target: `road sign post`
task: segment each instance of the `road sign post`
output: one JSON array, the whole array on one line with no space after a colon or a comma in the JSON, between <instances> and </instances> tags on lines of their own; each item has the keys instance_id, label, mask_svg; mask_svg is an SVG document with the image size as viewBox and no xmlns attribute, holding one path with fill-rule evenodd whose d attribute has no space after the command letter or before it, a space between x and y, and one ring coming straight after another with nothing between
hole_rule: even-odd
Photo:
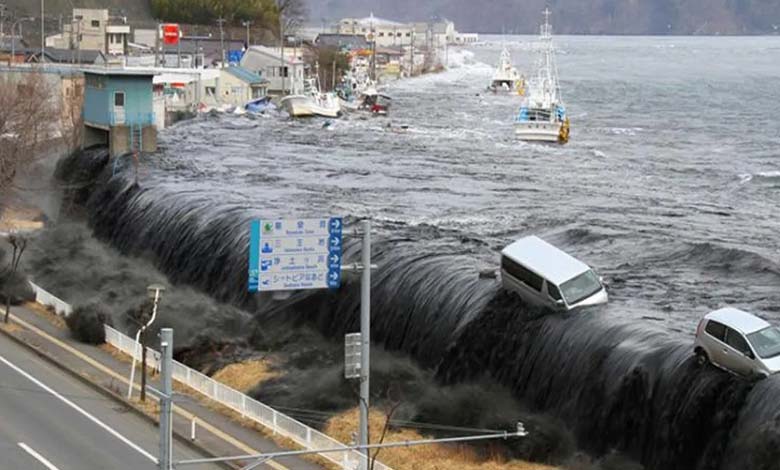
<instances>
[{"instance_id":1,"label":"road sign post","mask_svg":"<svg viewBox=\"0 0 780 470\"><path fill-rule=\"evenodd\" d=\"M342 219L338 217L317 219L256 220L251 223L250 236L249 292L263 292L310 289L337 289L341 285L342 247Z\"/></svg>"},{"instance_id":2,"label":"road sign post","mask_svg":"<svg viewBox=\"0 0 780 470\"><path fill-rule=\"evenodd\" d=\"M371 222L365 219L362 223L363 234L362 255L361 304L361 356L360 401L360 419L359 442L362 447L368 445L369 407L370 389L369 385L370 369L370 320L371 260ZM370 448L363 447L364 459L362 463L363 470L368 470Z\"/></svg>"},{"instance_id":3,"label":"road sign post","mask_svg":"<svg viewBox=\"0 0 780 470\"><path fill-rule=\"evenodd\" d=\"M161 383L162 387L160 401L160 409L159 424L160 436L159 443L160 447L158 460L159 466L159 470L172 470L172 464L172 370L173 330L169 328L164 328L160 330L161 344Z\"/></svg>"}]
</instances>

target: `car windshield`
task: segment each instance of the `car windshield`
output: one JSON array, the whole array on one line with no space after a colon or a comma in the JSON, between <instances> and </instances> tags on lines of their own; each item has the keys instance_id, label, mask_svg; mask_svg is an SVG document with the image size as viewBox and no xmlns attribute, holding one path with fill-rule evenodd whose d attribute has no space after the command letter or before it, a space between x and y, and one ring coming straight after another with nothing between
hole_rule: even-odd
<instances>
[{"instance_id":1,"label":"car windshield","mask_svg":"<svg viewBox=\"0 0 780 470\"><path fill-rule=\"evenodd\" d=\"M590 270L562 284L560 289L568 305L573 305L591 296L601 290L602 286L600 280L593 271Z\"/></svg>"},{"instance_id":2,"label":"car windshield","mask_svg":"<svg viewBox=\"0 0 780 470\"><path fill-rule=\"evenodd\" d=\"M753 346L759 357L766 359L780 355L780 328L774 327L769 327L751 334L747 335L748 340Z\"/></svg>"}]
</instances>

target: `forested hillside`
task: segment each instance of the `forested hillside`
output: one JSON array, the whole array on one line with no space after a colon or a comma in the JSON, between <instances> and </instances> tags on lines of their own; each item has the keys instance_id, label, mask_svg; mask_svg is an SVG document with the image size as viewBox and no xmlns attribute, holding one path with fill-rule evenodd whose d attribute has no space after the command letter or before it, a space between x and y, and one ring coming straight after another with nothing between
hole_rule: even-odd
<instances>
[{"instance_id":1,"label":"forested hillside","mask_svg":"<svg viewBox=\"0 0 780 470\"><path fill-rule=\"evenodd\" d=\"M344 16L366 16L372 12L376 15L399 20L422 20L436 16L450 18L462 31L532 33L537 31L542 9L548 4L553 12L553 22L557 33L606 34L776 34L780 32L780 1L776 0L492 0L486 1L458 0L308 0L311 21L318 25L324 19L332 19Z\"/></svg>"}]
</instances>

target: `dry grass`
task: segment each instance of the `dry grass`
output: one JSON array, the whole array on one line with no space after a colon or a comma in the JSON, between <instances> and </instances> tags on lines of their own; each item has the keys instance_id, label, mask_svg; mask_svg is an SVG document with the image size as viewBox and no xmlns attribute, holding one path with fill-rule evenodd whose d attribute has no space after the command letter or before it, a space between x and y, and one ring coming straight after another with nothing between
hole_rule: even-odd
<instances>
[{"instance_id":1,"label":"dry grass","mask_svg":"<svg viewBox=\"0 0 780 470\"><path fill-rule=\"evenodd\" d=\"M217 372L212 378L243 393L247 392L259 384L270 379L280 376L278 372L271 370L271 366L267 360L252 360L229 365Z\"/></svg>"},{"instance_id":2,"label":"dry grass","mask_svg":"<svg viewBox=\"0 0 780 470\"><path fill-rule=\"evenodd\" d=\"M9 207L4 212L0 222L0 231L12 232L13 231L28 231L43 229L43 223L35 219L40 219L42 212L36 209L30 208Z\"/></svg>"},{"instance_id":3,"label":"dry grass","mask_svg":"<svg viewBox=\"0 0 780 470\"><path fill-rule=\"evenodd\" d=\"M517 460L505 461L497 457L487 460L481 459L468 445L456 445L433 444L421 446L392 448L380 450L378 460L397 470L447 470L452 469L469 470L554 470L554 467ZM358 412L356 408L331 419L326 427L325 432L329 435L343 442L350 441L358 426ZM403 429L401 430L390 430L384 440L385 443L410 441L428 438L413 430ZM370 423L370 434L372 443L376 443L381 435L384 426L385 416L377 412L371 414Z\"/></svg>"},{"instance_id":4,"label":"dry grass","mask_svg":"<svg viewBox=\"0 0 780 470\"><path fill-rule=\"evenodd\" d=\"M50 308L35 302L28 302L24 304L25 308L37 314L45 319L54 326L60 329L66 330L67 326L63 317L59 315Z\"/></svg>"},{"instance_id":5,"label":"dry grass","mask_svg":"<svg viewBox=\"0 0 780 470\"><path fill-rule=\"evenodd\" d=\"M16 323L10 322L7 324L2 321L2 317L4 316L4 311L0 311L0 329L1 329L9 333L15 333L24 329Z\"/></svg>"}]
</instances>

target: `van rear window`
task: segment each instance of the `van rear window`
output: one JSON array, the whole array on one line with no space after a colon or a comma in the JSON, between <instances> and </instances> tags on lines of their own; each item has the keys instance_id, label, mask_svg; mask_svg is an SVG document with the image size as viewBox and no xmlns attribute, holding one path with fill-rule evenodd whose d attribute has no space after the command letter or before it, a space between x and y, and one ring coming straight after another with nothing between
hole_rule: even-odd
<instances>
[{"instance_id":1,"label":"van rear window","mask_svg":"<svg viewBox=\"0 0 780 470\"><path fill-rule=\"evenodd\" d=\"M711 336L721 341L725 341L725 335L726 329L725 325L713 320L709 320L704 330Z\"/></svg>"},{"instance_id":2,"label":"van rear window","mask_svg":"<svg viewBox=\"0 0 780 470\"><path fill-rule=\"evenodd\" d=\"M513 277L540 292L542 292L543 278L532 272L518 263L505 256L502 259L502 269Z\"/></svg>"}]
</instances>

